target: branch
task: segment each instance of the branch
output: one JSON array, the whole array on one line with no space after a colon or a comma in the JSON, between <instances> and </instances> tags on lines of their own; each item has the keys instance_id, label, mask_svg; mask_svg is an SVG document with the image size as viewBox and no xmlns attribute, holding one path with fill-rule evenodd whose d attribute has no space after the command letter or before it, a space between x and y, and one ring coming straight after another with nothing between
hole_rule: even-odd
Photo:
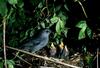
<instances>
[{"instance_id":1,"label":"branch","mask_svg":"<svg viewBox=\"0 0 100 68\"><path fill-rule=\"evenodd\" d=\"M6 28L6 16L4 16L3 19L2 24L3 22L3 41L4 53L4 62L5 68L7 68L6 57L6 45L5 47L6 43L5 44L6 40L5 42L6 38L5 40Z\"/></svg>"},{"instance_id":2,"label":"branch","mask_svg":"<svg viewBox=\"0 0 100 68\"><path fill-rule=\"evenodd\" d=\"M67 64L63 62L51 59L47 57L42 56L35 54L25 51L15 48L7 46L6 45L7 48L21 52L29 55L37 57L42 59L56 63L69 67L76 68L82 68L80 67L75 66L68 64Z\"/></svg>"}]
</instances>

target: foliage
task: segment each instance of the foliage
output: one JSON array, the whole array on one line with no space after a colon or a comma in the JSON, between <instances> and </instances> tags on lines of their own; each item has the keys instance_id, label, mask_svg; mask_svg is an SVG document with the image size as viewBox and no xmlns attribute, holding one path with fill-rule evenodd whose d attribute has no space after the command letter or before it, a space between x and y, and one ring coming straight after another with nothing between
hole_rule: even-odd
<instances>
[{"instance_id":1,"label":"foliage","mask_svg":"<svg viewBox=\"0 0 100 68\"><path fill-rule=\"evenodd\" d=\"M3 34L2 29L3 31L2 25L3 25L2 23L3 17L6 17L6 44L10 46L17 47L21 46L19 44L21 43L28 38L33 36L37 31L37 30L45 28L49 28L53 31L53 35L50 41L51 42L55 42L56 45L60 44L61 41L64 41L64 39L67 39L69 30L70 29L75 27L75 24L74 27L67 27L67 25L74 25L69 23L68 22L69 18L68 13L71 11L68 9L68 5L66 4L66 0L62 0L61 3L58 3L57 0L28 0L30 1L24 0L0 0L0 46L2 46L2 42L3 42L2 38ZM92 38L92 31L88 25L87 26L87 21L82 19L80 20L78 21L80 22L75 23L77 28L81 29L80 30L78 36L78 40L81 40L87 38L87 35L91 40ZM10 68L14 68L14 64L15 64L13 60L7 60L8 67ZM2 62L0 61L0 68L4 68L2 67L3 65L3 60L4 59L0 59L1 60L2 60ZM87 63L90 63L90 60L87 60ZM77 39L76 37L75 40ZM89 58L91 57L86 57ZM72 33L74 33L73 31ZM81 44L80 46L82 46ZM1 54L0 56L1 58Z\"/></svg>"},{"instance_id":2,"label":"foliage","mask_svg":"<svg viewBox=\"0 0 100 68\"><path fill-rule=\"evenodd\" d=\"M75 26L82 29L80 30L78 38L79 40L85 38L86 37L85 33L86 31L86 34L90 37L88 38L92 38L92 30L87 26L86 21L79 21L81 22L77 22L79 23Z\"/></svg>"},{"instance_id":3,"label":"foliage","mask_svg":"<svg viewBox=\"0 0 100 68\"><path fill-rule=\"evenodd\" d=\"M0 10L1 18L3 18L6 14L7 16L7 24L6 22L7 26L7 34L10 35L7 40L8 45L12 46L16 46L18 45L18 41L21 42L29 37L32 37L34 34L36 29L37 30L43 28L53 28L51 27L56 26L55 29L56 30L54 38L55 37L57 39L59 39L60 38L61 40L61 36L62 32L67 38L67 35L68 29L65 27L66 21L68 18L69 17L65 15L67 14L63 11L58 11L61 10L61 5L57 6L56 7L54 3L53 5L55 6L51 7L51 4L45 2L45 0L39 1L28 1L29 2L32 6L33 7L31 11L29 10L31 9L26 7L28 6L24 3L28 2L26 1L20 0L6 0L8 1L2 0L1 2L0 0L1 5L0 3L1 7L0 5L1 12ZM2 35L2 31L0 34L1 35L0 38ZM59 40L58 42L60 42ZM7 7L8 6L10 7ZM52 12L53 11L55 12Z\"/></svg>"},{"instance_id":4,"label":"foliage","mask_svg":"<svg viewBox=\"0 0 100 68\"><path fill-rule=\"evenodd\" d=\"M15 62L13 60L6 60L8 66L8 68L14 68ZM0 68L3 68L4 61L2 60L2 62L0 61ZM0 59L1 60L1 59Z\"/></svg>"},{"instance_id":5,"label":"foliage","mask_svg":"<svg viewBox=\"0 0 100 68\"><path fill-rule=\"evenodd\" d=\"M15 63L14 62L13 60L7 60L8 68L14 68Z\"/></svg>"}]
</instances>

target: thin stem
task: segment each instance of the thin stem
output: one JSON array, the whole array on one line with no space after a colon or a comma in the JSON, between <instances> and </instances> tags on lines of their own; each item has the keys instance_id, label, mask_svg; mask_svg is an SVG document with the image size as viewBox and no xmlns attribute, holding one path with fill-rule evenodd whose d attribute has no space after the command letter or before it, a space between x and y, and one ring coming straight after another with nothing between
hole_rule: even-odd
<instances>
[{"instance_id":1,"label":"thin stem","mask_svg":"<svg viewBox=\"0 0 100 68\"><path fill-rule=\"evenodd\" d=\"M78 2L80 5L86 18L88 18L88 17L84 8L81 2L79 0Z\"/></svg>"},{"instance_id":2,"label":"thin stem","mask_svg":"<svg viewBox=\"0 0 100 68\"><path fill-rule=\"evenodd\" d=\"M81 0L74 0L74 2L78 2L81 7L86 18L88 18L88 17L84 8L81 2L79 1Z\"/></svg>"},{"instance_id":3,"label":"thin stem","mask_svg":"<svg viewBox=\"0 0 100 68\"><path fill-rule=\"evenodd\" d=\"M32 64L28 62L21 57L13 53L14 57L15 56L24 62L30 65L31 67L32 65Z\"/></svg>"},{"instance_id":4,"label":"thin stem","mask_svg":"<svg viewBox=\"0 0 100 68\"><path fill-rule=\"evenodd\" d=\"M49 13L48 4L48 0L46 0L46 4L47 10L47 14L49 17Z\"/></svg>"},{"instance_id":5,"label":"thin stem","mask_svg":"<svg viewBox=\"0 0 100 68\"><path fill-rule=\"evenodd\" d=\"M98 54L99 56L98 52L99 54L99 47L97 50L97 68L99 68L99 59Z\"/></svg>"},{"instance_id":6,"label":"thin stem","mask_svg":"<svg viewBox=\"0 0 100 68\"><path fill-rule=\"evenodd\" d=\"M3 21L3 41L4 53L4 62L5 68L7 68L6 57L6 45L5 47L6 43L5 35L6 33L6 16L4 17L2 23Z\"/></svg>"}]
</instances>

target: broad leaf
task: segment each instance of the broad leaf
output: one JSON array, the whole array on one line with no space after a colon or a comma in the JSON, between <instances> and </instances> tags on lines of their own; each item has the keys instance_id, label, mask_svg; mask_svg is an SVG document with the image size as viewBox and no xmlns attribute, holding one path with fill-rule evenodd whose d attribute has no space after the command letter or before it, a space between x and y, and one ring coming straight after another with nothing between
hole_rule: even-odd
<instances>
[{"instance_id":1,"label":"broad leaf","mask_svg":"<svg viewBox=\"0 0 100 68\"><path fill-rule=\"evenodd\" d=\"M61 11L60 10L58 17L60 17L60 18L63 22L67 22L66 21L68 18L68 16L64 16L66 15Z\"/></svg>"},{"instance_id":2,"label":"broad leaf","mask_svg":"<svg viewBox=\"0 0 100 68\"><path fill-rule=\"evenodd\" d=\"M90 37L88 38L92 38L92 31L88 26L86 30L88 36Z\"/></svg>"},{"instance_id":3,"label":"broad leaf","mask_svg":"<svg viewBox=\"0 0 100 68\"><path fill-rule=\"evenodd\" d=\"M7 60L8 68L14 68L15 63L14 62L13 60Z\"/></svg>"},{"instance_id":4,"label":"broad leaf","mask_svg":"<svg viewBox=\"0 0 100 68\"><path fill-rule=\"evenodd\" d=\"M51 23L53 23L53 24L58 22L59 18L55 16L52 16L54 17L50 19Z\"/></svg>"},{"instance_id":5,"label":"broad leaf","mask_svg":"<svg viewBox=\"0 0 100 68\"><path fill-rule=\"evenodd\" d=\"M81 28L86 28L87 26L86 21L82 21L78 22L78 24L76 26L76 27Z\"/></svg>"},{"instance_id":6,"label":"broad leaf","mask_svg":"<svg viewBox=\"0 0 100 68\"><path fill-rule=\"evenodd\" d=\"M13 5L17 4L17 0L8 0L9 4Z\"/></svg>"},{"instance_id":7,"label":"broad leaf","mask_svg":"<svg viewBox=\"0 0 100 68\"><path fill-rule=\"evenodd\" d=\"M0 0L0 14L3 16L7 14L7 8L6 1L4 0Z\"/></svg>"},{"instance_id":8,"label":"broad leaf","mask_svg":"<svg viewBox=\"0 0 100 68\"><path fill-rule=\"evenodd\" d=\"M79 21L81 22L77 22L79 23L75 26L82 29L80 30L78 38L79 40L85 38L86 36L85 35L85 31L87 27L86 21Z\"/></svg>"},{"instance_id":9,"label":"broad leaf","mask_svg":"<svg viewBox=\"0 0 100 68\"><path fill-rule=\"evenodd\" d=\"M60 18L56 25L56 32L59 34L61 34L62 29L64 29L64 23Z\"/></svg>"},{"instance_id":10,"label":"broad leaf","mask_svg":"<svg viewBox=\"0 0 100 68\"><path fill-rule=\"evenodd\" d=\"M86 37L85 34L85 30L83 29L81 29L79 33L78 39L80 39L78 40L82 39Z\"/></svg>"},{"instance_id":11,"label":"broad leaf","mask_svg":"<svg viewBox=\"0 0 100 68\"><path fill-rule=\"evenodd\" d=\"M43 6L42 2L41 1L38 5L38 8L42 8Z\"/></svg>"}]
</instances>

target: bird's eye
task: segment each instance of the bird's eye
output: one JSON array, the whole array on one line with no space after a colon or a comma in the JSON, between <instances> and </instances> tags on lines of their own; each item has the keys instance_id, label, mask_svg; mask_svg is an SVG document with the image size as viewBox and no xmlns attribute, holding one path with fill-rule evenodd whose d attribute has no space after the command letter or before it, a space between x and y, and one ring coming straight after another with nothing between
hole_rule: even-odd
<instances>
[{"instance_id":1,"label":"bird's eye","mask_svg":"<svg viewBox=\"0 0 100 68\"><path fill-rule=\"evenodd\" d=\"M46 30L46 32L49 32L49 30Z\"/></svg>"},{"instance_id":2,"label":"bird's eye","mask_svg":"<svg viewBox=\"0 0 100 68\"><path fill-rule=\"evenodd\" d=\"M48 33L52 32L49 30L48 30L44 30Z\"/></svg>"}]
</instances>

